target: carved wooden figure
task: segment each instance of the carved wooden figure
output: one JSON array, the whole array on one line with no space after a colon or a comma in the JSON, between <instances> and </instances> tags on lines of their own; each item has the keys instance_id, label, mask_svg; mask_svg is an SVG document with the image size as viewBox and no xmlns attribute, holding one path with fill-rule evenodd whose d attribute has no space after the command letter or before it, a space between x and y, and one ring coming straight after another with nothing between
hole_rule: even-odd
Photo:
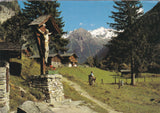
<instances>
[{"instance_id":1,"label":"carved wooden figure","mask_svg":"<svg viewBox=\"0 0 160 113\"><path fill-rule=\"evenodd\" d=\"M44 32L40 29L38 27L38 31L43 34L44 42L45 56L44 54L46 64L48 62L49 48L49 35L50 35L52 34L48 32L50 31L46 28ZM43 26L46 26L44 23Z\"/></svg>"}]
</instances>

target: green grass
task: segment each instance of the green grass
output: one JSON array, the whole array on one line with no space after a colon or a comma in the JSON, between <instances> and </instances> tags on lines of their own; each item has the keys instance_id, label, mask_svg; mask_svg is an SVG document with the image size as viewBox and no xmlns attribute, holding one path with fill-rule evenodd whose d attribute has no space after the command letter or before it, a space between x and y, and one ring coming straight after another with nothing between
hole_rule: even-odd
<instances>
[{"instance_id":1,"label":"green grass","mask_svg":"<svg viewBox=\"0 0 160 113\"><path fill-rule=\"evenodd\" d=\"M126 85L125 85L119 89L118 85L117 84L113 84L115 81L114 76L115 78L116 73L114 72L105 71L100 69L94 68L87 68L81 67L73 68L63 67L65 68L60 68L58 69L59 73L66 77L67 77L82 86L82 88L86 90L90 95L107 104L118 111L121 111L125 113L159 113L160 111L160 84L160 78L155 78L152 79L147 77L144 83L144 78L139 78L137 83L136 86ZM93 71L96 78L97 78L95 86L89 86L88 83L88 75L89 75L91 71ZM101 79L103 79L104 84L101 84ZM129 79L127 80L128 84L129 84L131 80ZM119 79L123 79L125 83L125 79L121 78Z\"/></svg>"},{"instance_id":2,"label":"green grass","mask_svg":"<svg viewBox=\"0 0 160 113\"><path fill-rule=\"evenodd\" d=\"M121 111L125 113L159 113L160 111L160 78L145 78L145 82L144 83L144 78L140 78L135 80L139 82L134 86L126 85L122 87L119 90L118 84L114 84L115 80L115 75L118 75L114 72L110 72L95 68L86 67L80 66L82 67L72 68L65 67L57 69L54 73L58 71L61 74L71 80L79 84L84 89L92 96L105 103L109 105L118 111ZM16 108L26 100L30 100L34 101L43 100L43 94L35 89L30 89L26 83L25 78L26 80L27 76L34 75L39 75L40 73L40 65L34 61L24 56L23 55L21 60L16 59L12 59L13 62L17 62L22 64L22 71L21 76L11 76L10 79L11 90L10 97L10 104L11 110L16 110ZM73 100L85 100L86 103L90 103L96 107L93 109L100 113L105 113L106 111L97 106L96 105L96 104L89 100L85 98L80 96L75 90L65 83L64 84L65 96L72 99ZM88 75L89 75L91 71L93 71L96 78L97 78L96 83L94 86L89 86L88 83ZM126 82L126 79L117 77L117 83L120 79ZM146 74L141 74L144 76L150 76L153 74L144 73ZM26 91L25 93L20 90L20 87L24 89ZM131 79L128 79L126 83L130 84ZM104 84L100 84L102 79ZM53 73L52 71L48 73Z\"/></svg>"}]
</instances>

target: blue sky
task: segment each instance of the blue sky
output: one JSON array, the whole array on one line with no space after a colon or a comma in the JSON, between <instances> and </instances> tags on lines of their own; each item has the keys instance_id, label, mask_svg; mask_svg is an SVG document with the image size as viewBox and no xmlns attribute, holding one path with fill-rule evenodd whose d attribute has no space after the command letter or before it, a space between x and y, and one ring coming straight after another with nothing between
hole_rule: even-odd
<instances>
[{"instance_id":1,"label":"blue sky","mask_svg":"<svg viewBox=\"0 0 160 113\"><path fill-rule=\"evenodd\" d=\"M62 11L61 15L63 18L63 20L65 23L64 31L73 31L74 29L83 28L87 30L91 30L96 29L100 27L110 28L109 27L109 25L105 23L110 22L108 23L113 22L113 19L112 19L108 17L112 15L111 12L115 9L113 8L114 2L112 1L57 1L61 4L60 5L59 11ZM156 5L157 1L142 1L144 12L146 12L152 8ZM23 1L19 1L20 6L23 8Z\"/></svg>"}]
</instances>

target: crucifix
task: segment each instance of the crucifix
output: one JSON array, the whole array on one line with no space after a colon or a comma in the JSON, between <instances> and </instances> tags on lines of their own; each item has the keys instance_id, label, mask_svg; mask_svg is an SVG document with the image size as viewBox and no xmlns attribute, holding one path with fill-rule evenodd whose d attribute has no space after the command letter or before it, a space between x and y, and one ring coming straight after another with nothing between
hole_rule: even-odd
<instances>
[{"instance_id":1,"label":"crucifix","mask_svg":"<svg viewBox=\"0 0 160 113\"><path fill-rule=\"evenodd\" d=\"M40 57L41 69L41 75L47 74L46 73L46 64L48 63L49 47L50 35L57 32L58 33L60 34L60 30L54 19L51 15L43 15L45 16L41 16L36 19L29 24L29 25L33 26L33 30L34 30L37 42L37 44L39 52Z\"/></svg>"},{"instance_id":2,"label":"crucifix","mask_svg":"<svg viewBox=\"0 0 160 113\"><path fill-rule=\"evenodd\" d=\"M38 30L43 36L44 40L44 49L45 53L44 51L45 54L44 55L46 64L48 62L49 48L49 35L53 34L48 32L50 31L46 28L45 29L44 33L39 27ZM44 27L47 25L43 24Z\"/></svg>"}]
</instances>

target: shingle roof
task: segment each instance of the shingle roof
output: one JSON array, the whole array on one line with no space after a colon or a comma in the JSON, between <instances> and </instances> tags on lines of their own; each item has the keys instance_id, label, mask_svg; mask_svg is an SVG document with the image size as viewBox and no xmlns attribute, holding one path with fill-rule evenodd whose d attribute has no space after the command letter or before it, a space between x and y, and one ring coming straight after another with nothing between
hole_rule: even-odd
<instances>
[{"instance_id":1,"label":"shingle roof","mask_svg":"<svg viewBox=\"0 0 160 113\"><path fill-rule=\"evenodd\" d=\"M52 16L50 15L45 15L41 16L31 22L29 25L39 25L40 24L41 25L46 22L48 21L48 19Z\"/></svg>"},{"instance_id":2,"label":"shingle roof","mask_svg":"<svg viewBox=\"0 0 160 113\"><path fill-rule=\"evenodd\" d=\"M0 50L15 50L20 51L21 49L21 45L18 43L4 42L0 42Z\"/></svg>"},{"instance_id":3,"label":"shingle roof","mask_svg":"<svg viewBox=\"0 0 160 113\"><path fill-rule=\"evenodd\" d=\"M50 15L45 15L41 16L31 22L29 25L36 25L40 26L47 22L50 18L51 22L51 23L59 34L61 33L59 28L57 24L56 23L56 22L52 16Z\"/></svg>"},{"instance_id":4,"label":"shingle roof","mask_svg":"<svg viewBox=\"0 0 160 113\"><path fill-rule=\"evenodd\" d=\"M75 53L71 53L59 54L55 53L57 54L49 54L48 57L53 57L57 55L59 55L61 57L69 57L73 55L76 55L74 56L78 57ZM30 58L40 58L40 56L38 55L32 55L34 56L30 56Z\"/></svg>"},{"instance_id":5,"label":"shingle roof","mask_svg":"<svg viewBox=\"0 0 160 113\"><path fill-rule=\"evenodd\" d=\"M69 57L73 55L76 55L74 56L79 57L74 53L64 53L66 54L61 54L62 57Z\"/></svg>"},{"instance_id":6,"label":"shingle roof","mask_svg":"<svg viewBox=\"0 0 160 113\"><path fill-rule=\"evenodd\" d=\"M40 56L38 55L34 55L32 56L28 57L30 58L40 58ZM48 57L53 57L57 55L60 55L58 54L49 54Z\"/></svg>"}]
</instances>

